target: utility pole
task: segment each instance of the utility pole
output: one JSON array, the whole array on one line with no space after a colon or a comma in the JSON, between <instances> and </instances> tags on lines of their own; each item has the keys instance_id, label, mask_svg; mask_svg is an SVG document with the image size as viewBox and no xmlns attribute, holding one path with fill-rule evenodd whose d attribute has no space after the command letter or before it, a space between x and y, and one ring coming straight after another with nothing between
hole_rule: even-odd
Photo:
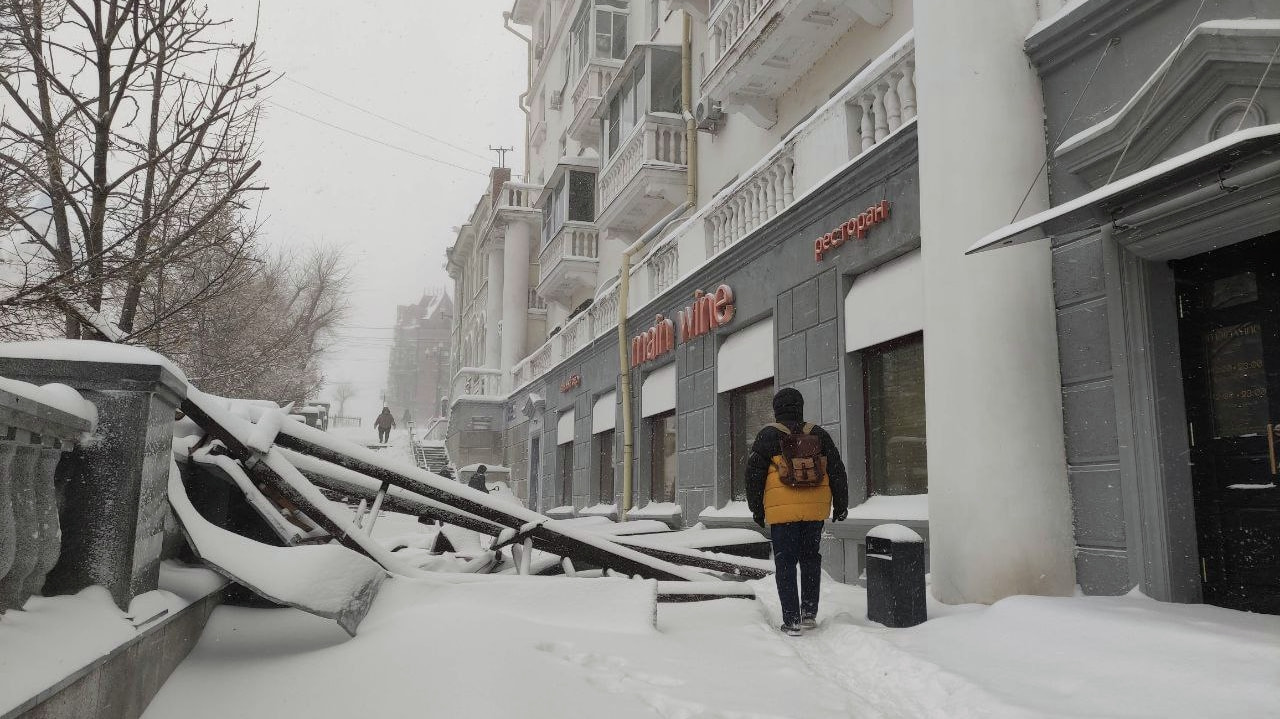
<instances>
[{"instance_id":1,"label":"utility pole","mask_svg":"<svg viewBox=\"0 0 1280 719\"><path fill-rule=\"evenodd\" d=\"M514 150L514 147L493 146L489 146L489 150L498 154L499 168L506 168L505 159L506 153Z\"/></svg>"}]
</instances>

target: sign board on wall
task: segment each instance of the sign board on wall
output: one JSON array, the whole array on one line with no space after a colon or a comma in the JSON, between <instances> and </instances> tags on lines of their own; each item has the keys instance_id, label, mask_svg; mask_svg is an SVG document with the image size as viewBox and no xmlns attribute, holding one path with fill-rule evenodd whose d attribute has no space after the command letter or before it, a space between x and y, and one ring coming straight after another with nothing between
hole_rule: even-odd
<instances>
[{"instance_id":1,"label":"sign board on wall","mask_svg":"<svg viewBox=\"0 0 1280 719\"><path fill-rule=\"evenodd\" d=\"M704 335L732 321L735 311L733 290L727 284L722 284L710 293L699 290L694 294L694 302L688 307L678 312L679 326L679 342L683 343ZM676 327L672 320L659 314L651 327L633 338L631 342L631 368L637 367L661 357L674 350L677 343Z\"/></svg>"},{"instance_id":2,"label":"sign board on wall","mask_svg":"<svg viewBox=\"0 0 1280 719\"><path fill-rule=\"evenodd\" d=\"M831 231L817 238L814 243L815 251L815 260L820 263L823 259L826 253L853 239L865 239L869 230L873 227L889 219L890 204L886 199L868 208L858 215L846 221Z\"/></svg>"}]
</instances>

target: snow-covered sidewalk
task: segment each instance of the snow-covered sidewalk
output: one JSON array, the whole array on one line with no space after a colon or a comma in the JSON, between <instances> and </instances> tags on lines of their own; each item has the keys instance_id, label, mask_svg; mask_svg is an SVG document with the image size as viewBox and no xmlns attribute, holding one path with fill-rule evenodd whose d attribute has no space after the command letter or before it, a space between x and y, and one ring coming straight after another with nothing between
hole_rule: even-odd
<instances>
[{"instance_id":1,"label":"snow-covered sidewalk","mask_svg":"<svg viewBox=\"0 0 1280 719\"><path fill-rule=\"evenodd\" d=\"M297 715L316 719L361 716L479 717L965 717L1273 717L1280 706L1280 617L1243 614L1209 607L1161 604L1136 595L1118 598L1010 598L991 607L930 605L932 620L911 630L891 630L865 623L865 593L857 588L828 583L818 629L796 640L776 633L777 608L771 580L757 582L761 601L729 600L659 607L656 630L651 626L651 583L625 580L513 579L482 577L451 586L397 579L391 580L354 639L331 623L293 610L217 609L201 642L162 690L145 715L149 719Z\"/></svg>"}]
</instances>

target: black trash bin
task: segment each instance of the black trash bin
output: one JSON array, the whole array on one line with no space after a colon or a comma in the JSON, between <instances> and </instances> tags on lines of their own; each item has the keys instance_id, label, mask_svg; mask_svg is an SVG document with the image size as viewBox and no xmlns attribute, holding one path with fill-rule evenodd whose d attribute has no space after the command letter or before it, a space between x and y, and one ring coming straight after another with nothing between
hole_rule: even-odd
<instances>
[{"instance_id":1,"label":"black trash bin","mask_svg":"<svg viewBox=\"0 0 1280 719\"><path fill-rule=\"evenodd\" d=\"M874 527L866 536L867 618L888 627L899 628L915 626L926 621L925 586L925 543L919 534L907 527L897 524L887 524Z\"/></svg>"}]
</instances>

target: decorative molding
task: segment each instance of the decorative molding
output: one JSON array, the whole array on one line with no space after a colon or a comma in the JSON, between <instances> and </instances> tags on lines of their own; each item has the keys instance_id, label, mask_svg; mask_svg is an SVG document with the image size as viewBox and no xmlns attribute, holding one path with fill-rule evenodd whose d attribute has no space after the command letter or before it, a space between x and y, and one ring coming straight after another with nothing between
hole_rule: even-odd
<instances>
[{"instance_id":1,"label":"decorative molding","mask_svg":"<svg viewBox=\"0 0 1280 719\"><path fill-rule=\"evenodd\" d=\"M1148 13L1167 4L1167 0L1089 0L1073 10L1067 15L1026 39L1025 49L1031 61L1042 75L1052 71L1086 53L1090 53L1127 26L1139 20Z\"/></svg>"}]
</instances>

